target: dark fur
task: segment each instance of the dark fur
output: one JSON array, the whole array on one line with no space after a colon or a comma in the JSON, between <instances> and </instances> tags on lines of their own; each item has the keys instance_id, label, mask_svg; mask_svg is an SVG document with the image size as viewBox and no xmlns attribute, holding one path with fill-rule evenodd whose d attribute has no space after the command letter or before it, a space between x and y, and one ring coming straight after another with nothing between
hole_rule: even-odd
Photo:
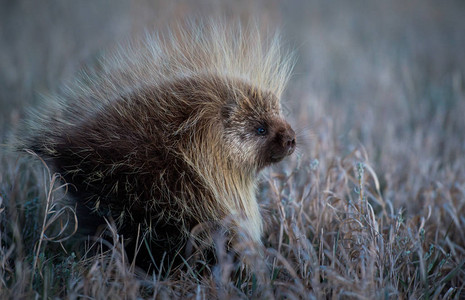
<instances>
[{"instance_id":1,"label":"dark fur","mask_svg":"<svg viewBox=\"0 0 465 300\"><path fill-rule=\"evenodd\" d=\"M144 245L138 264L146 267L153 256L158 264L165 252L171 256L184 247L192 229L197 225L206 222L218 223L234 214L237 225L251 232L252 238L258 242L261 231L261 220L254 194L256 176L260 170L292 153L295 147L295 133L281 115L278 97L272 92L245 80L209 73L192 76L175 77L155 85L143 85L129 93L84 95L73 102L67 100L56 115L41 118L42 127L26 139L25 146L35 151L56 171L62 174L64 180L76 187L70 189L71 197L76 200L81 233L93 235L98 227L105 224L103 217L114 219L119 232L128 242L126 249L130 256L134 254L136 235L144 236L148 242L148 250ZM257 134L258 126L266 129L266 135ZM88 97L109 97L105 99L93 99Z\"/></svg>"}]
</instances>

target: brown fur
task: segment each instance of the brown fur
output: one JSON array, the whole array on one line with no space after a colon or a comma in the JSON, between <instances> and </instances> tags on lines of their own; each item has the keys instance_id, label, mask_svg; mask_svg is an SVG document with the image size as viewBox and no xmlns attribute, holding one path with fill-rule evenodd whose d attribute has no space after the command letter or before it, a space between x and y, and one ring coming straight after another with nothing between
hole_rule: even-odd
<instances>
[{"instance_id":1,"label":"brown fur","mask_svg":"<svg viewBox=\"0 0 465 300\"><path fill-rule=\"evenodd\" d=\"M53 169L62 174L65 180L76 187L71 193L78 204L78 215L81 227L92 235L104 217L111 217L117 222L120 232L125 238L134 239L140 227L142 233L148 234L152 254L159 260L164 252L171 254L184 245L191 231L196 225L208 222L220 223L225 218L232 218L236 229L247 233L248 237L259 244L262 231L262 222L255 194L256 179L260 170L292 153L295 147L295 133L281 115L280 96L289 68L276 49L276 40L265 53L257 31L235 34L224 27L209 25L193 31L181 31L179 39L172 36L170 40L150 40L138 51L129 48L116 53L112 62L104 62L101 71L94 70L57 98L52 98L55 108L39 115L34 125L40 124L26 140L24 144L41 155ZM249 65L252 71L248 73L243 61L250 55L268 66ZM253 40L254 35L259 49L241 44ZM194 38L195 32L200 39L197 44L185 41ZM146 65L147 55L156 62ZM236 39L235 43L227 42L227 37ZM260 127L266 130L265 135L257 131ZM239 57L221 57L235 54ZM169 71L170 66L173 74L168 77ZM208 58L211 62L202 61Z\"/></svg>"}]
</instances>

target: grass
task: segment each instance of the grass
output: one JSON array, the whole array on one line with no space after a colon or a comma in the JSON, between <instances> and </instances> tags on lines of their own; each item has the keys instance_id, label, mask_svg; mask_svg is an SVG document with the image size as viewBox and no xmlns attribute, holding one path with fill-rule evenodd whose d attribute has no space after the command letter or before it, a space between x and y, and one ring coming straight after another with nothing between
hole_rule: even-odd
<instances>
[{"instance_id":1,"label":"grass","mask_svg":"<svg viewBox=\"0 0 465 300\"><path fill-rule=\"evenodd\" d=\"M277 1L268 6L258 1L251 7L244 5L232 13L240 14L250 9L264 10L265 17L279 15L287 36L298 48L299 61L285 99L285 111L299 133L300 148L293 157L265 172L261 178L259 195L266 229L263 249L254 249L250 244L238 245L242 250L238 258L231 257L218 242L218 264L199 269L172 270L171 274L155 273L146 274L128 263L120 246L115 246L91 258L81 258L66 240L74 232L74 210L63 202L68 187L39 160L29 153L19 154L7 150L6 137L14 133L25 108L36 101L35 90L55 89L59 78L72 76L82 56L92 58L100 36L112 43L118 39L116 31L126 35L131 28L121 5L109 10L101 24L83 10L71 9L59 14L40 7L40 14L33 15L29 6L9 15L30 16L31 27L19 27L0 61L3 67L0 79L2 150L0 154L0 298L95 298L99 299L168 298L222 299L258 298L453 299L462 299L465 295L465 127L465 62L463 56L465 23L460 13L464 7L459 1L439 5L432 1L352 2L318 2L305 3L295 0L285 5ZM50 13L55 14L66 33L76 23L78 40L89 41L90 45L62 49L55 44L62 33L49 29L51 54L39 44L40 54L27 64L22 57L29 57L26 48L37 23L46 29L51 26L44 21ZM183 3L179 7L160 9L161 16L168 11L182 17ZM109 229L108 233L115 245L121 245L121 237ZM20 69L9 65L10 58L20 59ZM96 22L95 33L82 24ZM142 7L158 8L163 6L154 2ZM130 14L139 15L141 9L136 6ZM51 69L44 80L39 74ZM56 60L40 59L53 54Z\"/></svg>"}]
</instances>

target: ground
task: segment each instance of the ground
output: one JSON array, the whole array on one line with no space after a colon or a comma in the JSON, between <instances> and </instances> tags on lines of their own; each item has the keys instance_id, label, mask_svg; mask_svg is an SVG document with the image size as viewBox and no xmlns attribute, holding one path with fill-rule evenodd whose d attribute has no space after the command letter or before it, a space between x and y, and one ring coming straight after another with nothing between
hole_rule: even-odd
<instances>
[{"instance_id":1,"label":"ground","mask_svg":"<svg viewBox=\"0 0 465 300\"><path fill-rule=\"evenodd\" d=\"M210 1L162 3L158 1L127 2L83 1L77 2L48 0L39 5L30 1L2 2L0 12L0 233L0 297L31 298L197 298L311 298L460 299L465 297L465 126L465 34L465 5L459 1L440 3L428 0L400 1L264 1L221 3ZM287 46L296 49L296 66L283 100L284 112L297 131L299 148L292 157L264 172L260 180L259 196L265 223L264 247L260 254L244 244L240 260L236 261L219 247L220 258L218 264L201 271L189 268L166 275L140 272L125 262L119 246L93 259L83 260L67 247L64 239L74 230L72 209L57 205L66 191L58 175L51 173L33 154L12 152L9 146L28 109L39 106L42 97L73 77L83 64L91 64L102 51L146 30L160 30L179 20L198 15L241 19L256 18L263 26L280 28Z\"/></svg>"}]
</instances>

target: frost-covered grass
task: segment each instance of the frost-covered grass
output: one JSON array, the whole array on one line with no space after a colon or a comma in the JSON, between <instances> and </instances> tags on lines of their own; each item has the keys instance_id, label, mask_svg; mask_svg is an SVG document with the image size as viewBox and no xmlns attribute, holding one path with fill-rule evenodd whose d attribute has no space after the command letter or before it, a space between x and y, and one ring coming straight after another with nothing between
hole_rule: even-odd
<instances>
[{"instance_id":1,"label":"frost-covered grass","mask_svg":"<svg viewBox=\"0 0 465 300\"><path fill-rule=\"evenodd\" d=\"M188 298L204 299L221 298L314 298L459 299L465 297L465 71L465 20L461 17L465 8L460 1L436 4L432 1L374 1L336 2L316 1L306 4L296 1L256 3L237 8L227 7L231 14L243 15L244 11L261 12L265 23L279 19L286 36L296 47L299 60L285 98L285 112L299 133L299 149L293 157L264 172L260 186L260 196L266 230L263 249L258 251L249 245L243 245L240 257L235 259L218 247L219 263L202 270L186 268L168 274L148 274L136 269L125 258L119 246L86 261L75 254L64 239L74 231L72 209L53 205L62 199L67 187L33 155L12 153L7 149L5 137L15 131L26 107L35 101L35 92L56 88L60 78L72 76L82 59L92 60L95 51L118 40L118 34L129 34L137 16L151 10L161 15L169 13L183 17L189 4L167 7L159 3L130 6L129 14L124 3L108 11L88 4L92 16L86 15L86 8L67 10L64 5L53 3L58 12L31 8L25 3L22 14L10 7L2 11L9 14L8 26L2 26L1 87L2 147L0 158L0 297L33 298ZM32 50L34 24L41 24L49 43L36 44L38 54ZM61 32L45 21L51 13L63 24ZM72 25L76 25L76 39L89 44L69 45ZM15 22L15 17L31 16L27 23ZM93 32L84 23L101 25ZM113 233L115 244L121 243L121 237ZM101 14L106 16L104 21L96 21Z\"/></svg>"}]
</instances>

